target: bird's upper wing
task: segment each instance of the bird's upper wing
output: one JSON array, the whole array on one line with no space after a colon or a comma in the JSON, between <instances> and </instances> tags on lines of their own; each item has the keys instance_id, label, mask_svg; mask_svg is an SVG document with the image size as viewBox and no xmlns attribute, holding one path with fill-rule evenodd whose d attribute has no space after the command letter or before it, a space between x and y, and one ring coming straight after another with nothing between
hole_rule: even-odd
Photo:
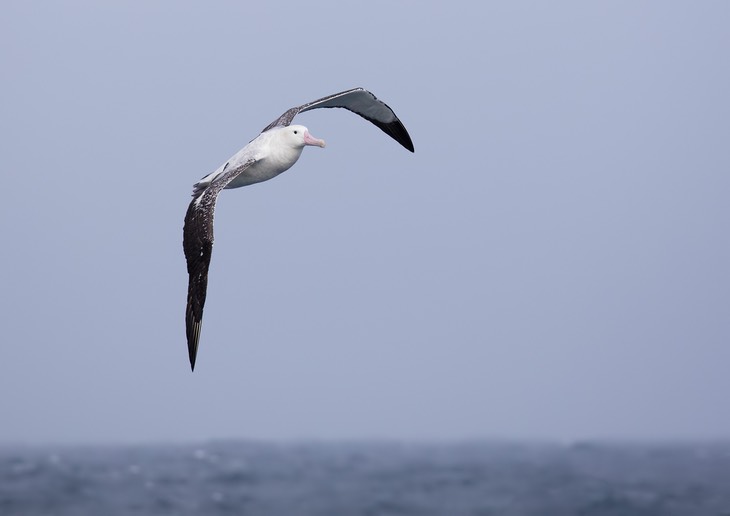
<instances>
[{"instance_id":1,"label":"bird's upper wing","mask_svg":"<svg viewBox=\"0 0 730 516\"><path fill-rule=\"evenodd\" d=\"M234 168L222 171L202 192L196 191L186 213L183 234L183 245L189 277L188 296L186 312L186 327L187 339L191 369L194 369L200 334L207 287L208 273L213 243L213 223L216 200L221 190L246 169L257 161L251 158Z\"/></svg>"},{"instance_id":2,"label":"bird's upper wing","mask_svg":"<svg viewBox=\"0 0 730 516\"><path fill-rule=\"evenodd\" d=\"M376 98L374 94L362 88L356 88L327 96L300 106L289 109L277 119L266 127L263 132L278 126L289 126L297 113L319 108L344 108L357 114L374 124L398 142L413 153L414 149L412 141L406 129L390 107Z\"/></svg>"}]
</instances>

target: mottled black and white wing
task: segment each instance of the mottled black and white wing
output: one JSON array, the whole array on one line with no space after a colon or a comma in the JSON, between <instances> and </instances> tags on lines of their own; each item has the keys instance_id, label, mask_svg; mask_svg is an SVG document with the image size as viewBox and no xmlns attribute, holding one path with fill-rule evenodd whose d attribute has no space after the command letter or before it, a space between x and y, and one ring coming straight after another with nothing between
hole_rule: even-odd
<instances>
[{"instance_id":1,"label":"mottled black and white wing","mask_svg":"<svg viewBox=\"0 0 730 516\"><path fill-rule=\"evenodd\" d=\"M191 369L194 369L199 341L207 289L208 273L211 257L214 237L213 226L215 205L220 191L247 168L256 161L251 159L239 166L223 172L216 178L201 192L200 188L196 186L194 197L189 206L185 218L183 233L183 245L189 277L188 294L186 313L186 332Z\"/></svg>"},{"instance_id":2,"label":"mottled black and white wing","mask_svg":"<svg viewBox=\"0 0 730 516\"><path fill-rule=\"evenodd\" d=\"M300 106L289 109L277 119L266 127L262 132L280 126L289 126L297 114L314 109L323 108L344 108L363 117L378 127L408 150L414 153L414 147L411 139L405 127L389 106L376 98L374 94L362 88L356 88L327 96Z\"/></svg>"}]
</instances>

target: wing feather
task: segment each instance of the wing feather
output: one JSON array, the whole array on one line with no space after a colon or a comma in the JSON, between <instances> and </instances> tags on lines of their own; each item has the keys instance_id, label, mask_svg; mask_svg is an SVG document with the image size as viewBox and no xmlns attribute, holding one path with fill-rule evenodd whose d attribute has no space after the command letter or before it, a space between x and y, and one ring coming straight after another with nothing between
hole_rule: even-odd
<instances>
[{"instance_id":1,"label":"wing feather","mask_svg":"<svg viewBox=\"0 0 730 516\"><path fill-rule=\"evenodd\" d=\"M190 203L185 218L183 233L183 245L189 277L188 294L186 312L186 332L191 369L194 370L202 323L203 311L206 298L209 268L214 238L213 226L216 201L221 190L246 169L257 161L251 158L234 169L226 171L215 179L197 196Z\"/></svg>"},{"instance_id":2,"label":"wing feather","mask_svg":"<svg viewBox=\"0 0 730 516\"><path fill-rule=\"evenodd\" d=\"M295 116L301 112L322 108L343 108L355 113L374 124L411 152L414 152L414 147L411 139L405 127L389 106L376 98L374 94L362 88L353 89L330 95L288 110L265 128L262 133L275 127L290 125Z\"/></svg>"}]
</instances>

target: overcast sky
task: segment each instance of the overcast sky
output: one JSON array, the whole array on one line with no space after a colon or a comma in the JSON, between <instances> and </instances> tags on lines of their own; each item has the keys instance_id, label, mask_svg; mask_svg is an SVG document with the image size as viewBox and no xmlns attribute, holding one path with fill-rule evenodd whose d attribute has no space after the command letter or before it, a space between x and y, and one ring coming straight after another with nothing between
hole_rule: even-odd
<instances>
[{"instance_id":1,"label":"overcast sky","mask_svg":"<svg viewBox=\"0 0 730 516\"><path fill-rule=\"evenodd\" d=\"M730 438L730 60L730 4L723 2L369 2L346 8L339 2L143 2L31 2L6 0L0 20L2 199L0 210L2 296L0 300L0 442L174 442L215 438L296 439L447 439L478 438L619 439ZM296 167L270 182L221 193L216 214L216 239L196 372L189 369L184 327L187 276L181 243L183 219L194 181L214 170L287 108L355 86L367 87L394 109L413 136L416 152L412 155L372 125L344 110L317 110L296 118L329 145L305 150Z\"/></svg>"}]
</instances>

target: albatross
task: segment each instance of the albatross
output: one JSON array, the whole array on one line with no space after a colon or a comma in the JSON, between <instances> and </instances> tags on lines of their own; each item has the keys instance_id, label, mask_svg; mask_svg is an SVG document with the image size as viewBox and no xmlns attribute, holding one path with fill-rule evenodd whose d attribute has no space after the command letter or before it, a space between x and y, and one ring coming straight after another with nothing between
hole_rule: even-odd
<instances>
[{"instance_id":1,"label":"albatross","mask_svg":"<svg viewBox=\"0 0 730 516\"><path fill-rule=\"evenodd\" d=\"M213 225L215 205L221 189L237 188L272 179L290 168L299 158L305 146L325 147L325 141L314 137L304 125L290 125L297 114L319 108L343 108L359 115L379 128L408 150L414 153L414 146L406 129L390 107L363 88L356 88L327 96L288 110L270 124L255 138L212 173L204 177L193 186L192 198L186 213L183 232L183 246L189 277L186 313L186 332L191 370L194 370L201 331L202 321L213 242Z\"/></svg>"}]
</instances>

